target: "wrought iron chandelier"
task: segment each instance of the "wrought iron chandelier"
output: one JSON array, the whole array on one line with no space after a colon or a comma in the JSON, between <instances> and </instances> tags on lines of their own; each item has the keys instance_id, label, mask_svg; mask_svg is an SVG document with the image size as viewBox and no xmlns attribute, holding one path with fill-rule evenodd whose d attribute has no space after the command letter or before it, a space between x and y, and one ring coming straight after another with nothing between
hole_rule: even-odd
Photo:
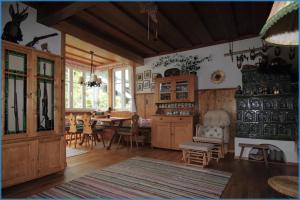
<instances>
[{"instance_id":1,"label":"wrought iron chandelier","mask_svg":"<svg viewBox=\"0 0 300 200\"><path fill-rule=\"evenodd\" d=\"M94 52L92 51L90 51L91 57L91 65L90 76L90 80L89 80L85 82L84 77L85 76L81 76L79 79L79 84L88 86L89 87L100 87L102 85L102 81L100 77L96 77L98 76L94 73L93 64L93 60Z\"/></svg>"}]
</instances>

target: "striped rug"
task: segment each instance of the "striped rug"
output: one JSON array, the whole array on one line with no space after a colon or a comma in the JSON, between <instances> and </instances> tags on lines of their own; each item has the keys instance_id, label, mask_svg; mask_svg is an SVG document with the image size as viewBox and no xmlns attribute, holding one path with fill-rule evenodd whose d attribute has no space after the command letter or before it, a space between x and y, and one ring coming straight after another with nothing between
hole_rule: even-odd
<instances>
[{"instance_id":1,"label":"striped rug","mask_svg":"<svg viewBox=\"0 0 300 200\"><path fill-rule=\"evenodd\" d=\"M219 198L223 191L231 176L230 173L207 169L186 166L183 164L147 158L135 157L106 168L55 187L32 197L33 198Z\"/></svg>"}]
</instances>

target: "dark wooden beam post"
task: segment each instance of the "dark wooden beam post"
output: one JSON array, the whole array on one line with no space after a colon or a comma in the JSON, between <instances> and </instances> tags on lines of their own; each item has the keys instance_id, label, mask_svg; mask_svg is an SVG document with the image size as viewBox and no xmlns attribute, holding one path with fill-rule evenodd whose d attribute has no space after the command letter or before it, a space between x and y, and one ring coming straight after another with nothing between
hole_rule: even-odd
<instances>
[{"instance_id":1,"label":"dark wooden beam post","mask_svg":"<svg viewBox=\"0 0 300 200\"><path fill-rule=\"evenodd\" d=\"M74 3L70 3L72 4L66 6L59 10L50 12L50 14L48 10L46 10L44 14L44 12L38 10L38 16L37 21L42 24L49 26L52 26L59 23L59 22L64 20L70 17L80 11L95 5L98 2L76 2Z\"/></svg>"}]
</instances>

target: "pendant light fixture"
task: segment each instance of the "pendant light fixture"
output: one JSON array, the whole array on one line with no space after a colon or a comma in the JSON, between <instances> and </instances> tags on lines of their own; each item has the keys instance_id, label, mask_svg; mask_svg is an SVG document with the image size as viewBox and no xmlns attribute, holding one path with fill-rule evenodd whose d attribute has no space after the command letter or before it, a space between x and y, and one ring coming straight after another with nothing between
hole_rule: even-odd
<instances>
[{"instance_id":1,"label":"pendant light fixture","mask_svg":"<svg viewBox=\"0 0 300 200\"><path fill-rule=\"evenodd\" d=\"M98 76L94 73L93 59L94 53L93 51L90 51L91 57L91 65L90 74L90 78L86 83L83 76L82 75L79 79L79 84L88 86L89 87L100 87L102 83L102 81L100 77L96 77Z\"/></svg>"},{"instance_id":2,"label":"pendant light fixture","mask_svg":"<svg viewBox=\"0 0 300 200\"><path fill-rule=\"evenodd\" d=\"M269 16L267 20L260 33L260 36L267 42L275 45L294 46L298 46L298 37L299 33L298 28L298 1L280 1L274 2Z\"/></svg>"}]
</instances>

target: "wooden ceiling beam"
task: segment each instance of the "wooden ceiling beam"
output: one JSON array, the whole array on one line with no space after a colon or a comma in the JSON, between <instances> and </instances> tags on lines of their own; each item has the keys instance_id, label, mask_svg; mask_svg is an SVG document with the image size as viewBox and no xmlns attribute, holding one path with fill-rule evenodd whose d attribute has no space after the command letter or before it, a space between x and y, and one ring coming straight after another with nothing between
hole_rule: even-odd
<instances>
[{"instance_id":1,"label":"wooden ceiling beam","mask_svg":"<svg viewBox=\"0 0 300 200\"><path fill-rule=\"evenodd\" d=\"M114 41L110 41L107 39L102 38L99 34L89 30L82 24L76 24L75 26L74 22L67 21L63 21L58 24L54 26L54 27L63 32L74 36L81 39L82 40L104 49L112 52L139 64L144 64L144 60L142 56L136 53L131 51L124 47Z\"/></svg>"},{"instance_id":2,"label":"wooden ceiling beam","mask_svg":"<svg viewBox=\"0 0 300 200\"><path fill-rule=\"evenodd\" d=\"M231 10L232 15L234 24L236 28L236 31L238 38L241 34L239 30L239 27L237 19L237 15L236 12L237 12L235 8L234 3L230 2L229 1L230 6L229 6Z\"/></svg>"},{"instance_id":3,"label":"wooden ceiling beam","mask_svg":"<svg viewBox=\"0 0 300 200\"><path fill-rule=\"evenodd\" d=\"M115 3L107 2L99 4L99 5L89 9L90 10L96 14L97 13L98 13L105 16L105 20L106 20L110 23L116 25L114 26L119 26L120 29L138 40L148 46L155 49L157 52L166 51L174 50L175 49L171 47L160 39L155 41L152 34L150 34L150 40L147 40L147 29L127 12L118 5Z\"/></svg>"},{"instance_id":4,"label":"wooden ceiling beam","mask_svg":"<svg viewBox=\"0 0 300 200\"><path fill-rule=\"evenodd\" d=\"M129 13L116 3L112 3L112 4L126 15L137 24L146 31L148 31L148 27L147 27L143 24L140 23L134 16ZM163 38L158 36L158 40L159 40L167 46L173 50L175 49L174 45L172 45L172 44L168 42L164 39Z\"/></svg>"},{"instance_id":5,"label":"wooden ceiling beam","mask_svg":"<svg viewBox=\"0 0 300 200\"><path fill-rule=\"evenodd\" d=\"M78 59L71 57L70 57L66 55L65 58L66 61L69 61L67 60L75 62L85 65L86 65L87 68L91 66L90 65L91 63Z\"/></svg>"},{"instance_id":6,"label":"wooden ceiling beam","mask_svg":"<svg viewBox=\"0 0 300 200\"><path fill-rule=\"evenodd\" d=\"M191 9L190 10L194 12L197 16L199 20L198 21L197 25L199 25L203 31L202 35L203 34L205 34L206 40L209 43L214 42L214 40L211 33L210 32L206 24L205 24L201 14L197 8L194 4L194 3L189 2L191 3L189 3L189 7L191 7Z\"/></svg>"},{"instance_id":7,"label":"wooden ceiling beam","mask_svg":"<svg viewBox=\"0 0 300 200\"><path fill-rule=\"evenodd\" d=\"M255 2L257 3L251 2L251 20L254 34L255 33L259 33L268 17L272 7L272 2Z\"/></svg>"},{"instance_id":8,"label":"wooden ceiling beam","mask_svg":"<svg viewBox=\"0 0 300 200\"><path fill-rule=\"evenodd\" d=\"M76 57L87 61L91 61L91 59L83 56L79 55L69 52L66 51L66 55L69 56L76 56ZM97 61L94 59L93 62L94 63L98 65L108 64L110 63L105 63Z\"/></svg>"},{"instance_id":9,"label":"wooden ceiling beam","mask_svg":"<svg viewBox=\"0 0 300 200\"><path fill-rule=\"evenodd\" d=\"M251 23L251 10L249 2L233 2L235 3L230 3L235 6L233 6L235 15L236 15L236 19L237 25L240 35L245 35L253 33L252 31L253 29ZM247 20L248 22L248 23L246 22Z\"/></svg>"},{"instance_id":10,"label":"wooden ceiling beam","mask_svg":"<svg viewBox=\"0 0 300 200\"><path fill-rule=\"evenodd\" d=\"M47 26L53 26L58 23L74 15L78 12L85 9L95 5L98 2L74 2L76 3L71 3L68 5L56 11L51 10L51 12L50 13L49 9L42 10L38 10L38 15L37 20L38 22Z\"/></svg>"},{"instance_id":11,"label":"wooden ceiling beam","mask_svg":"<svg viewBox=\"0 0 300 200\"><path fill-rule=\"evenodd\" d=\"M68 44L67 44L64 46L71 48L85 53L90 54L90 51L82 49L72 45ZM108 57L101 56L95 53L94 52L94 56L99 58L105 60L112 62L117 62L113 59L107 58Z\"/></svg>"},{"instance_id":12,"label":"wooden ceiling beam","mask_svg":"<svg viewBox=\"0 0 300 200\"><path fill-rule=\"evenodd\" d=\"M160 10L158 6L159 11L158 12L159 17L158 15L159 19L160 17L164 19L170 26L174 27L175 30L189 43L189 45L193 46L194 45L190 38L172 21L161 9Z\"/></svg>"},{"instance_id":13,"label":"wooden ceiling beam","mask_svg":"<svg viewBox=\"0 0 300 200\"><path fill-rule=\"evenodd\" d=\"M238 37L238 31L235 21L234 23L234 18L232 8L229 2L219 2L217 3L213 3L216 5L214 6L218 20L221 25L223 30L225 30L226 35L226 39L231 40L234 38ZM255 33L250 33L253 34Z\"/></svg>"},{"instance_id":14,"label":"wooden ceiling beam","mask_svg":"<svg viewBox=\"0 0 300 200\"><path fill-rule=\"evenodd\" d=\"M163 55L175 53L191 50L201 48L203 48L216 45L222 44L230 42L229 40L225 39L223 40L216 41L208 44L206 44L194 45L193 47L185 48L180 48L174 51L167 52L163 52L156 56L161 56ZM255 37L257 37L260 35L256 34L248 34L250 35L246 35L235 38L231 40L231 42L241 40L247 39Z\"/></svg>"},{"instance_id":15,"label":"wooden ceiling beam","mask_svg":"<svg viewBox=\"0 0 300 200\"><path fill-rule=\"evenodd\" d=\"M131 47L132 46L137 49L140 49L140 51L144 52L151 55L153 54L157 54L159 52L158 51L141 42L134 37L121 30L118 26L115 26L109 23L93 13L93 12L86 10L85 10L83 14L79 15L94 22L98 26L106 32L108 32L116 37L121 39L128 43Z\"/></svg>"},{"instance_id":16,"label":"wooden ceiling beam","mask_svg":"<svg viewBox=\"0 0 300 200\"><path fill-rule=\"evenodd\" d=\"M170 44L176 49L179 48L188 47L192 46L178 31L175 27L174 27L164 18L163 18L158 9L157 15L159 22L158 40L162 40L166 41ZM125 10L132 16L141 24L145 26L147 29L148 25L147 15L143 13L141 13L141 3L135 2L137 3L132 3L128 4L127 2L118 2L117 4ZM152 32L152 34L154 30L154 26L150 26Z\"/></svg>"}]
</instances>

